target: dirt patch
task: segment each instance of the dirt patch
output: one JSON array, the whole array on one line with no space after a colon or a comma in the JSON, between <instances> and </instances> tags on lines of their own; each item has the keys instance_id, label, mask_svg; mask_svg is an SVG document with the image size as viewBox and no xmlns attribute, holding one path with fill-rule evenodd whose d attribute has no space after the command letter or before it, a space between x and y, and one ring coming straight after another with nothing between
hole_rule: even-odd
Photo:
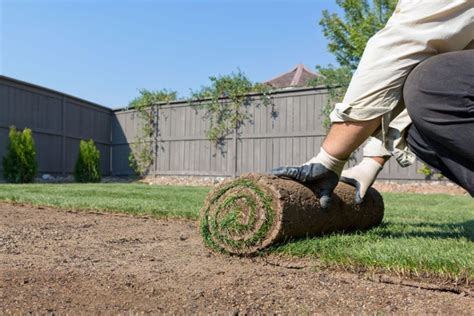
<instances>
[{"instance_id":1,"label":"dirt patch","mask_svg":"<svg viewBox=\"0 0 474 316\"><path fill-rule=\"evenodd\" d=\"M447 181L437 181L417 182L399 183L387 181L376 181L373 186L373 187L381 192L409 193L432 194L437 194L460 195L469 196L468 192L454 183Z\"/></svg>"},{"instance_id":2,"label":"dirt patch","mask_svg":"<svg viewBox=\"0 0 474 316\"><path fill-rule=\"evenodd\" d=\"M279 313L335 313L344 314L365 313L420 314L433 313L474 315L474 301L473 297L412 287L371 282L361 275L329 271L314 271L311 261L281 259L274 257L244 259L213 254L203 247L196 222L172 220L165 221L149 218L97 213L84 213L0 203L0 314L19 313L61 314L92 313L126 313L133 312L156 313L165 312L176 313L219 312L228 314Z\"/></svg>"},{"instance_id":3,"label":"dirt patch","mask_svg":"<svg viewBox=\"0 0 474 316\"><path fill-rule=\"evenodd\" d=\"M429 194L469 195L466 190L447 180L439 181L429 180L431 181L413 181L379 180L374 183L373 187L381 192L405 192ZM146 184L169 185L205 186L214 186L229 178L219 177L209 177L187 176L159 176L155 177L151 176L139 181ZM112 182L116 181L114 178L107 178L106 182ZM124 180L118 177L118 181L122 181Z\"/></svg>"},{"instance_id":4,"label":"dirt patch","mask_svg":"<svg viewBox=\"0 0 474 316\"><path fill-rule=\"evenodd\" d=\"M428 194L469 195L467 191L448 180L407 181L399 180L377 180L372 187L381 192L406 192ZM104 177L102 180L103 183L129 183L136 182L148 184L165 185L205 186L214 186L230 178L228 177L213 177L191 176L150 176L138 181L136 177ZM45 179L41 178L34 179L36 183L74 183L73 176L61 177L63 176L50 176ZM0 178L0 183L6 182Z\"/></svg>"}]
</instances>

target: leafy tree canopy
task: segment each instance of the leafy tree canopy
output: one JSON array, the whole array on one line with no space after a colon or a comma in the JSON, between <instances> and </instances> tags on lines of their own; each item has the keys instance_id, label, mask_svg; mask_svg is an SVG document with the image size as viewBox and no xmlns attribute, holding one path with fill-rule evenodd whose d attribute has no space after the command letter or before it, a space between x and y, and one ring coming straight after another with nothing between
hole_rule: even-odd
<instances>
[{"instance_id":1,"label":"leafy tree canopy","mask_svg":"<svg viewBox=\"0 0 474 316\"><path fill-rule=\"evenodd\" d=\"M335 68L332 64L325 67L318 65L316 68L322 76L315 79L309 84L316 85L323 85L329 88L329 94L328 103L322 108L323 120L323 125L327 130L330 126L330 122L329 115L333 108L334 104L342 100L351 79L353 72L357 67L361 58L368 40L386 24L397 4L397 0L336 0L337 4L343 9L344 15L341 17L334 13L329 13L327 10L323 11L323 17L319 22L323 29L323 33L328 40L328 48L335 56L340 66Z\"/></svg>"},{"instance_id":2,"label":"leafy tree canopy","mask_svg":"<svg viewBox=\"0 0 474 316\"><path fill-rule=\"evenodd\" d=\"M326 10L323 11L323 17L320 22L325 36L329 41L328 47L330 52L332 52L341 66L346 66L352 69L356 69L365 48L367 41L386 24L397 4L397 0L336 0L337 4L344 10L344 15L341 17L334 13L330 13Z\"/></svg>"}]
</instances>

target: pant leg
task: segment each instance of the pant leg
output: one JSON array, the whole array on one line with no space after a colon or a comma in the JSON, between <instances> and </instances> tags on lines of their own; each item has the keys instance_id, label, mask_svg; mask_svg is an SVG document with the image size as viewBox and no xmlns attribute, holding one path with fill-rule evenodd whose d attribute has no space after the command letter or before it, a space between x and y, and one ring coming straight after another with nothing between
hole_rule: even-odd
<instances>
[{"instance_id":1,"label":"pant leg","mask_svg":"<svg viewBox=\"0 0 474 316\"><path fill-rule=\"evenodd\" d=\"M413 123L407 134L407 142L412 151L424 162L437 169L448 178L461 186L474 196L474 49L438 55L430 58L418 65L409 75L404 85L404 100L409 114Z\"/></svg>"},{"instance_id":2,"label":"pant leg","mask_svg":"<svg viewBox=\"0 0 474 316\"><path fill-rule=\"evenodd\" d=\"M431 167L439 171L446 177L459 185L460 185L456 179L455 175L451 173L450 169L445 165L443 161L437 154L428 144L428 143L422 135L418 130L415 125L412 124L409 128L407 138L408 145L412 152L414 152L417 156L420 159Z\"/></svg>"}]
</instances>

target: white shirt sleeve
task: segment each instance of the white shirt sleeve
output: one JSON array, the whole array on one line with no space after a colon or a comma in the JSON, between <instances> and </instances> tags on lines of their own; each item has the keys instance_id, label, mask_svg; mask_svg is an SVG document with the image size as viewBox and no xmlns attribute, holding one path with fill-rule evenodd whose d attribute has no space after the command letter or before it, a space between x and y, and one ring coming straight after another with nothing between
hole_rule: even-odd
<instances>
[{"instance_id":1,"label":"white shirt sleeve","mask_svg":"<svg viewBox=\"0 0 474 316\"><path fill-rule=\"evenodd\" d=\"M372 37L368 42L363 55L342 102L337 104L330 116L332 122L355 121L371 120L377 117L382 117L382 131L376 135L385 148L383 152L393 152L395 140L411 122L408 116L402 112L404 108L402 94L403 85L407 76L414 67L422 61L434 55L446 52L463 50L474 40L474 0L400 0L394 13L387 23L385 27ZM389 135L389 127L396 129Z\"/></svg>"}]
</instances>

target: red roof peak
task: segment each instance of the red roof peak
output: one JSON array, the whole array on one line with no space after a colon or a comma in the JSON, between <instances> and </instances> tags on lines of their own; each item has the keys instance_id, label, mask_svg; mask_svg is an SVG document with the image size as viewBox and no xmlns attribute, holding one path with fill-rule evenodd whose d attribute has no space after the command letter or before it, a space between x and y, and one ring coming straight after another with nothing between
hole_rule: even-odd
<instances>
[{"instance_id":1,"label":"red roof peak","mask_svg":"<svg viewBox=\"0 0 474 316\"><path fill-rule=\"evenodd\" d=\"M321 75L311 71L301 63L299 63L293 68L288 72L282 74L270 80L263 82L275 88L300 87L307 86L309 81Z\"/></svg>"}]
</instances>

